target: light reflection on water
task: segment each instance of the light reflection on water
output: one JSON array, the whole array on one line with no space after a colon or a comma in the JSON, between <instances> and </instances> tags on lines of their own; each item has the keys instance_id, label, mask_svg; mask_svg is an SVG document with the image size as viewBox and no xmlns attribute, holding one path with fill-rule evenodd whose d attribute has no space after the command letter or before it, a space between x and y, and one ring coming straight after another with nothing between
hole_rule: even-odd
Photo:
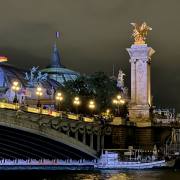
<instances>
[{"instance_id":1,"label":"light reflection on water","mask_svg":"<svg viewBox=\"0 0 180 180\"><path fill-rule=\"evenodd\" d=\"M14 172L9 172L3 173L5 172L0 172L0 180L14 179L23 180L152 180L156 179L161 180L180 180L180 171L170 170L156 170L150 171L152 170L146 171L117 171L108 170L104 171L60 171L48 172L44 171L38 172L39 171L31 172L32 171L24 172L18 172L20 171Z\"/></svg>"}]
</instances>

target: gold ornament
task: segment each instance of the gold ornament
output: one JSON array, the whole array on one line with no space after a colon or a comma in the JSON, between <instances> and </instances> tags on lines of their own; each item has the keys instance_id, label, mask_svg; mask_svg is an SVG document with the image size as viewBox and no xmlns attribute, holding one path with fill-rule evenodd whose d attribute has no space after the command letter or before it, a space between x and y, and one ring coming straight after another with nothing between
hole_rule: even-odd
<instances>
[{"instance_id":1,"label":"gold ornament","mask_svg":"<svg viewBox=\"0 0 180 180\"><path fill-rule=\"evenodd\" d=\"M139 25L136 23L129 23L134 27L132 35L133 36L135 41L134 44L145 44L146 36L147 36L147 32L150 30L152 30L152 28L147 25L146 22L144 22L140 25Z\"/></svg>"}]
</instances>

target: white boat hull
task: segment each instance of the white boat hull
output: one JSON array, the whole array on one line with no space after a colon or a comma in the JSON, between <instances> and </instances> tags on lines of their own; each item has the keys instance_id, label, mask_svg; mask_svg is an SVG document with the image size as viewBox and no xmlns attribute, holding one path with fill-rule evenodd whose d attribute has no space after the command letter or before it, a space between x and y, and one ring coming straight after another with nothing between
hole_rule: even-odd
<instances>
[{"instance_id":1,"label":"white boat hull","mask_svg":"<svg viewBox=\"0 0 180 180\"><path fill-rule=\"evenodd\" d=\"M112 162L111 164L101 163L97 164L96 168L99 169L145 169L162 168L170 168L174 166L175 162L175 160L168 161L162 160L161 161L147 162L146 163L140 162L120 162L113 164Z\"/></svg>"}]
</instances>

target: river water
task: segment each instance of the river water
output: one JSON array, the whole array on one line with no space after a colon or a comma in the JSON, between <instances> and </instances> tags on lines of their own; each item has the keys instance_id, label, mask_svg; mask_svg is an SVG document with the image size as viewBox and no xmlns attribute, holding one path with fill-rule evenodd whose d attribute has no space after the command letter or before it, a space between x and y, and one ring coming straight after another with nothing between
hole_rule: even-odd
<instances>
[{"instance_id":1,"label":"river water","mask_svg":"<svg viewBox=\"0 0 180 180\"><path fill-rule=\"evenodd\" d=\"M180 180L180 170L157 170L135 171L127 171L107 170L109 171L106 170L102 171L53 171L49 172L45 171L27 171L29 172L21 171L8 172L10 171L2 172L0 172L0 180L16 180L14 179L21 180L152 180L156 179L161 180Z\"/></svg>"}]
</instances>

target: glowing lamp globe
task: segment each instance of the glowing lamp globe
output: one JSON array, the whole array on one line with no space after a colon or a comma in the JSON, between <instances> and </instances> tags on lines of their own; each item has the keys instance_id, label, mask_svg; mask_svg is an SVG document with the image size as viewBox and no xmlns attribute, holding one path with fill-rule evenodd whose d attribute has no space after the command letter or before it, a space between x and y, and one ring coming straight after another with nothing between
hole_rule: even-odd
<instances>
[{"instance_id":1,"label":"glowing lamp globe","mask_svg":"<svg viewBox=\"0 0 180 180\"><path fill-rule=\"evenodd\" d=\"M7 57L3 56L0 56L0 62L4 62L8 60Z\"/></svg>"}]
</instances>

